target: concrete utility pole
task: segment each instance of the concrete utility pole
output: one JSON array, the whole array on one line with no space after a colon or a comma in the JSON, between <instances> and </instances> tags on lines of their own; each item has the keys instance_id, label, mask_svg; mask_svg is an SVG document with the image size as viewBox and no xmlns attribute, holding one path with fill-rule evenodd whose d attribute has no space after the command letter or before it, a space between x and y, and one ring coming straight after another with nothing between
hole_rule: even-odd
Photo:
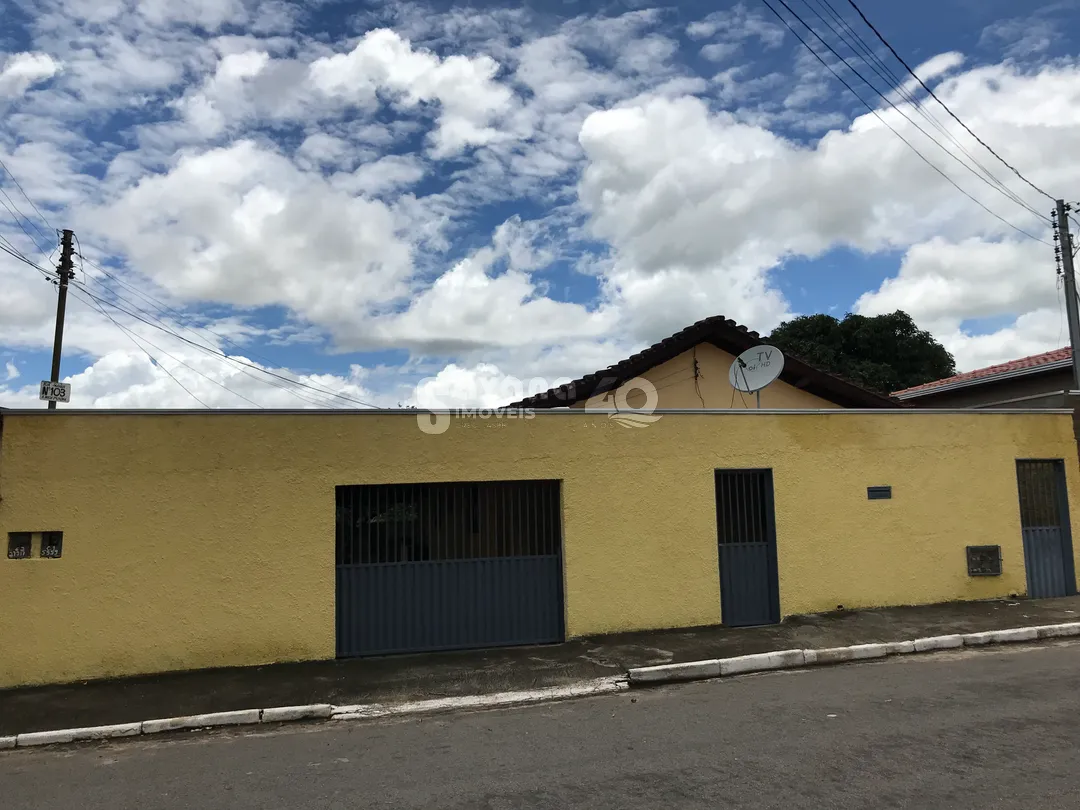
<instances>
[{"instance_id":1,"label":"concrete utility pole","mask_svg":"<svg viewBox=\"0 0 1080 810\"><path fill-rule=\"evenodd\" d=\"M1057 232L1054 239L1059 243L1056 247L1061 261L1072 354L1073 378L1073 390L1080 390L1080 307L1078 303L1073 254L1073 244L1070 232L1068 215L1072 207L1063 200L1057 200L1056 217Z\"/></svg>"},{"instance_id":2,"label":"concrete utility pole","mask_svg":"<svg viewBox=\"0 0 1080 810\"><path fill-rule=\"evenodd\" d=\"M73 263L72 259L74 251L73 244L73 231L65 228L62 233L61 246L61 252L57 272L59 278L58 297L50 382L59 382L66 303L69 280L74 277ZM56 401L48 401L48 409L56 409Z\"/></svg>"}]
</instances>

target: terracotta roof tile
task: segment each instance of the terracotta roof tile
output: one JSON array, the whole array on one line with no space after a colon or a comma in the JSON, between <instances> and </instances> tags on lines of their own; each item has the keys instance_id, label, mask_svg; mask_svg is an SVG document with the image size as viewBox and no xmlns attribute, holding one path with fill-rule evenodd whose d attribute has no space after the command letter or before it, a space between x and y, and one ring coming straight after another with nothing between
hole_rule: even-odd
<instances>
[{"instance_id":1,"label":"terracotta roof tile","mask_svg":"<svg viewBox=\"0 0 1080 810\"><path fill-rule=\"evenodd\" d=\"M722 316L714 316L699 321L618 363L574 381L513 403L509 407L544 408L566 407L617 387L621 384L703 342L708 342L734 355L763 342L759 334ZM869 408L900 408L902 403L867 390L840 376L823 372L792 355L786 355L786 363L780 378L792 384L805 386L808 391L844 407Z\"/></svg>"},{"instance_id":2,"label":"terracotta roof tile","mask_svg":"<svg viewBox=\"0 0 1080 810\"><path fill-rule=\"evenodd\" d=\"M900 391L893 392L892 396L910 395L914 393L927 391L947 385L975 380L1042 366L1053 363L1072 359L1070 347L1066 347L1027 357L962 373L954 376L934 381Z\"/></svg>"}]
</instances>

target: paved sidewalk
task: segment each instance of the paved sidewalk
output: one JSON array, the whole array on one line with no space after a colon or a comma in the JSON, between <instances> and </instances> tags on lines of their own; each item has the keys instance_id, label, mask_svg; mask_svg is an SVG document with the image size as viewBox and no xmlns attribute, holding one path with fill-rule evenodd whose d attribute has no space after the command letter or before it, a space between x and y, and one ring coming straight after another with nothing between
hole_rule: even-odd
<instances>
[{"instance_id":1,"label":"paved sidewalk","mask_svg":"<svg viewBox=\"0 0 1080 810\"><path fill-rule=\"evenodd\" d=\"M857 611L796 617L774 626L737 629L717 627L637 633L578 640L558 645L336 661L287 664L178 673L56 686L0 690L0 735L138 721L147 719L233 710L316 703L354 704L482 694L560 685L626 673L627 668L716 658L794 648L819 648L910 639L927 636L1080 621L1080 596L1061 599L981 602Z\"/></svg>"}]
</instances>

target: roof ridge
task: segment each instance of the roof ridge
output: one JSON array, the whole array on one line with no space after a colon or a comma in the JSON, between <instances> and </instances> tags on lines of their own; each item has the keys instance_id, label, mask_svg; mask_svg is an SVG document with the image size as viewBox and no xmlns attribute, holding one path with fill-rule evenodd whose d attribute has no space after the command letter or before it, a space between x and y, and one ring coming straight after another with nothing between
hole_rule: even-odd
<instances>
[{"instance_id":1,"label":"roof ridge","mask_svg":"<svg viewBox=\"0 0 1080 810\"><path fill-rule=\"evenodd\" d=\"M716 315L702 319L647 347L625 359L596 372L586 374L573 381L512 403L510 407L566 407L612 389L627 379L637 376L701 343L708 342L737 355L748 348L765 344L760 334L722 315ZM842 375L820 369L793 354L786 354L789 360L787 371L810 381L809 386L829 392L823 397L840 405L854 401L865 407L902 407L887 395L874 392Z\"/></svg>"},{"instance_id":2,"label":"roof ridge","mask_svg":"<svg viewBox=\"0 0 1080 810\"><path fill-rule=\"evenodd\" d=\"M900 390L892 392L892 396L898 396L913 392L930 390L947 385L958 382L994 376L998 374L1027 369L1035 369L1048 364L1071 358L1071 347L1067 346L975 369Z\"/></svg>"}]
</instances>

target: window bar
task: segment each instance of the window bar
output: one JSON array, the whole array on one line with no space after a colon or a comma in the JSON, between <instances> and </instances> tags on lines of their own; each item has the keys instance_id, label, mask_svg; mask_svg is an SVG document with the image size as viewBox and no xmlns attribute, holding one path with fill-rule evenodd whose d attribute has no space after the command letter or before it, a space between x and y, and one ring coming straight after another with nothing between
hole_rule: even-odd
<instances>
[{"instance_id":1,"label":"window bar","mask_svg":"<svg viewBox=\"0 0 1080 810\"><path fill-rule=\"evenodd\" d=\"M546 482L541 482L536 485L535 489L529 488L523 491L523 502L522 507L523 521L523 535L525 539L525 554L531 557L540 555L542 551L539 546L536 528L535 514L536 500L539 495L547 486Z\"/></svg>"},{"instance_id":2,"label":"window bar","mask_svg":"<svg viewBox=\"0 0 1080 810\"><path fill-rule=\"evenodd\" d=\"M537 493L537 497L534 501L534 520L536 527L536 534L539 554L548 554L547 545L544 531L541 529L542 525L544 506L543 502L549 492L553 487L550 483L545 485L541 491Z\"/></svg>"},{"instance_id":3,"label":"window bar","mask_svg":"<svg viewBox=\"0 0 1080 810\"><path fill-rule=\"evenodd\" d=\"M764 509L763 510L765 475L759 472L754 474L754 498L752 507L754 517L756 540L759 542L765 542Z\"/></svg>"},{"instance_id":4,"label":"window bar","mask_svg":"<svg viewBox=\"0 0 1080 810\"><path fill-rule=\"evenodd\" d=\"M738 480L736 476L732 475L728 475L730 499L730 504L733 512L732 541L737 542L741 539L740 527L741 521L739 492L738 491Z\"/></svg>"},{"instance_id":5,"label":"window bar","mask_svg":"<svg viewBox=\"0 0 1080 810\"><path fill-rule=\"evenodd\" d=\"M519 556L523 554L523 539L520 533L519 528L515 519L519 511L517 483L505 483L507 494L507 534L503 543L499 550L500 554L504 556Z\"/></svg>"},{"instance_id":6,"label":"window bar","mask_svg":"<svg viewBox=\"0 0 1080 810\"><path fill-rule=\"evenodd\" d=\"M376 492L376 514L378 521L376 524L377 537L379 538L379 562L386 562L390 560L390 553L386 527L387 522L385 518L390 508L391 492L388 488L380 487ZM381 495L381 509L379 503L380 497Z\"/></svg>"}]
</instances>

